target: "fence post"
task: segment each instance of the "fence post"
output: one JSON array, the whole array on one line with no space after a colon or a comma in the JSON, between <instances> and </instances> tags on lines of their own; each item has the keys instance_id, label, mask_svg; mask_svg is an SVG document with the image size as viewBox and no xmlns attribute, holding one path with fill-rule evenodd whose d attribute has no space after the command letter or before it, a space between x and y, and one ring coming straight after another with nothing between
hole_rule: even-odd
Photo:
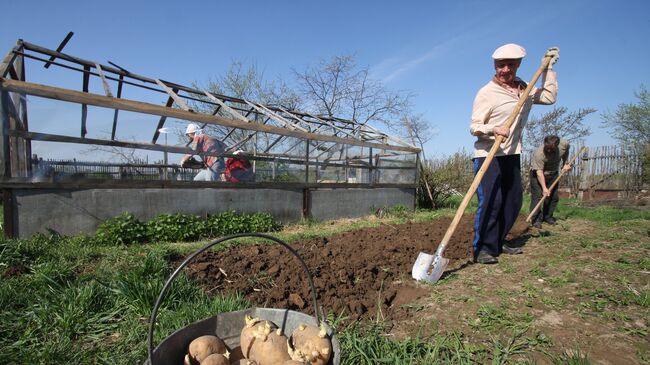
<instances>
[{"instance_id":1,"label":"fence post","mask_svg":"<svg viewBox=\"0 0 650 365\"><path fill-rule=\"evenodd\" d=\"M308 183L309 181L309 153L310 155L309 146L309 139L306 139L305 142L305 183Z\"/></svg>"},{"instance_id":2,"label":"fence post","mask_svg":"<svg viewBox=\"0 0 650 365\"><path fill-rule=\"evenodd\" d=\"M590 181L590 175L588 169L589 152L589 148L585 146L585 149L581 158L580 171L580 182L578 192L578 199L583 201L586 200L584 195L587 191L589 187Z\"/></svg>"}]
</instances>

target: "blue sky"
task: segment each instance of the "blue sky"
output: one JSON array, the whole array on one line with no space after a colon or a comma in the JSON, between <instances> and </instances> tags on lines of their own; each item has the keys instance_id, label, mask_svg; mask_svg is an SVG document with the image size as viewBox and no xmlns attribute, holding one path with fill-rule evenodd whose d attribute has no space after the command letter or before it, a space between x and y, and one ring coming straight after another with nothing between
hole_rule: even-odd
<instances>
[{"instance_id":1,"label":"blue sky","mask_svg":"<svg viewBox=\"0 0 650 365\"><path fill-rule=\"evenodd\" d=\"M5 0L0 19L0 52L6 53L18 38L54 49L69 31L76 32L64 52L103 63L110 60L138 74L186 84L223 75L234 60L258 64L268 78L292 79L291 68L300 69L336 55L355 54L359 64L370 67L373 76L391 90L407 90L414 93L414 112L423 114L435 127L436 134L425 147L429 156L449 155L463 148L471 152L473 140L468 131L472 102L476 91L493 76L491 54L496 47L511 42L523 45L529 53L518 73L525 80L531 78L547 48L555 45L562 49L557 67L560 89L556 106L565 106L571 111L586 107L599 109L585 121L594 133L586 140L589 145L606 145L615 143L600 125L600 112L616 110L617 105L636 101L633 93L642 85L650 86L650 1L596 0L519 2L505 1L239 1L117 1L105 2ZM56 81L79 89L81 81L76 79ZM533 116L550 111L551 107L535 106ZM41 71L28 69L28 79ZM78 121L64 127L78 129ZM151 135L148 127L144 141Z\"/></svg>"}]
</instances>

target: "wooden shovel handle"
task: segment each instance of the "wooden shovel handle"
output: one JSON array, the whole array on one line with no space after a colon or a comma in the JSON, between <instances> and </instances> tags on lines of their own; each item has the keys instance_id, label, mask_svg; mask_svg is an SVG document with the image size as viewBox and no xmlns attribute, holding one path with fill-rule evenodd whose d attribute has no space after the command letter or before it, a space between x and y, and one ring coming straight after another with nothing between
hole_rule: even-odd
<instances>
[{"instance_id":1,"label":"wooden shovel handle","mask_svg":"<svg viewBox=\"0 0 650 365\"><path fill-rule=\"evenodd\" d=\"M526 222L531 222L532 217L535 215L540 208L544 201L546 197L547 196L543 196L531 212L526 219ZM561 170L561 172L557 178L554 181L549 188L549 190L553 190L553 189L558 183L561 177L565 174L565 170ZM584 145L578 152L569 162L570 166L571 165L575 162L576 158L582 154L585 148Z\"/></svg>"},{"instance_id":2,"label":"wooden shovel handle","mask_svg":"<svg viewBox=\"0 0 650 365\"><path fill-rule=\"evenodd\" d=\"M442 255L445 249L456 229L467 206L477 189L487 169L504 139L504 137L499 135L495 139L494 143L476 175L470 187L460 205L453 219L436 251L436 255ZM511 114L502 127L510 128L522 108L535 84L543 72L547 69L552 57L544 57L540 66L527 86Z\"/></svg>"}]
</instances>

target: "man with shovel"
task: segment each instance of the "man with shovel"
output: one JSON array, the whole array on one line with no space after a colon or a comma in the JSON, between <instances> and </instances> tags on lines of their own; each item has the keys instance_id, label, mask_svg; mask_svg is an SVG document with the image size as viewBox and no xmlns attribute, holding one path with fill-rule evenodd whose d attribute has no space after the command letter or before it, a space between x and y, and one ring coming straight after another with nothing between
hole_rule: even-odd
<instances>
[{"instance_id":1,"label":"man with shovel","mask_svg":"<svg viewBox=\"0 0 650 365\"><path fill-rule=\"evenodd\" d=\"M568 163L570 146L567 140L561 140L558 136L552 135L544 137L544 143L534 151L531 162L530 173L531 204L530 208L532 212L544 195L545 199L542 207L532 219L534 228L541 228L543 221L551 225L556 224L553 214L559 200L557 185L550 190L546 187L552 182L556 180L559 175L560 163L562 163L562 171L566 173L572 168L570 163Z\"/></svg>"},{"instance_id":2,"label":"man with shovel","mask_svg":"<svg viewBox=\"0 0 650 365\"><path fill-rule=\"evenodd\" d=\"M522 132L533 104L551 105L556 101L557 87L556 75L551 66L559 59L559 50L556 46L549 49L544 57L553 57L542 76L542 87L533 89L510 128L503 127L514 110L527 84L515 75L526 53L524 48L515 44L507 44L496 49L492 56L494 60L495 75L491 81L479 90L474 100L470 130L471 134L476 136L474 159L474 168L477 173L495 141L495 136L502 136L506 138L497 151L477 189L478 205L475 220L475 235L473 243L475 261L484 264L491 264L499 262L496 257L502 253L513 254L523 253L520 248L504 246L505 237L514 224L522 206L523 192L521 178L520 161Z\"/></svg>"}]
</instances>

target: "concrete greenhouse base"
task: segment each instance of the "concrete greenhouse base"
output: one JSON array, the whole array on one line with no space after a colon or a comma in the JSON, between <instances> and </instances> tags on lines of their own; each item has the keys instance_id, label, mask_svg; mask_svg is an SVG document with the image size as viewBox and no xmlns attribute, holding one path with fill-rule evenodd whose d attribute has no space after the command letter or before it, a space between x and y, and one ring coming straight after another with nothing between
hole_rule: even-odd
<instances>
[{"instance_id":1,"label":"concrete greenhouse base","mask_svg":"<svg viewBox=\"0 0 650 365\"><path fill-rule=\"evenodd\" d=\"M173 189L145 188L140 189L91 189L71 190L49 189L12 189L11 207L14 213L14 236L20 238L27 238L37 233L45 233L52 230L64 235L93 234L101 223L124 212L130 212L141 220L148 220L162 213L180 213L204 216L231 210L241 213L268 212L277 220L284 223L299 221L304 215L316 220L326 220L339 218L364 216L375 211L378 207L400 205L413 209L415 188L346 188L275 189L271 188L249 189L185 188Z\"/></svg>"}]
</instances>

